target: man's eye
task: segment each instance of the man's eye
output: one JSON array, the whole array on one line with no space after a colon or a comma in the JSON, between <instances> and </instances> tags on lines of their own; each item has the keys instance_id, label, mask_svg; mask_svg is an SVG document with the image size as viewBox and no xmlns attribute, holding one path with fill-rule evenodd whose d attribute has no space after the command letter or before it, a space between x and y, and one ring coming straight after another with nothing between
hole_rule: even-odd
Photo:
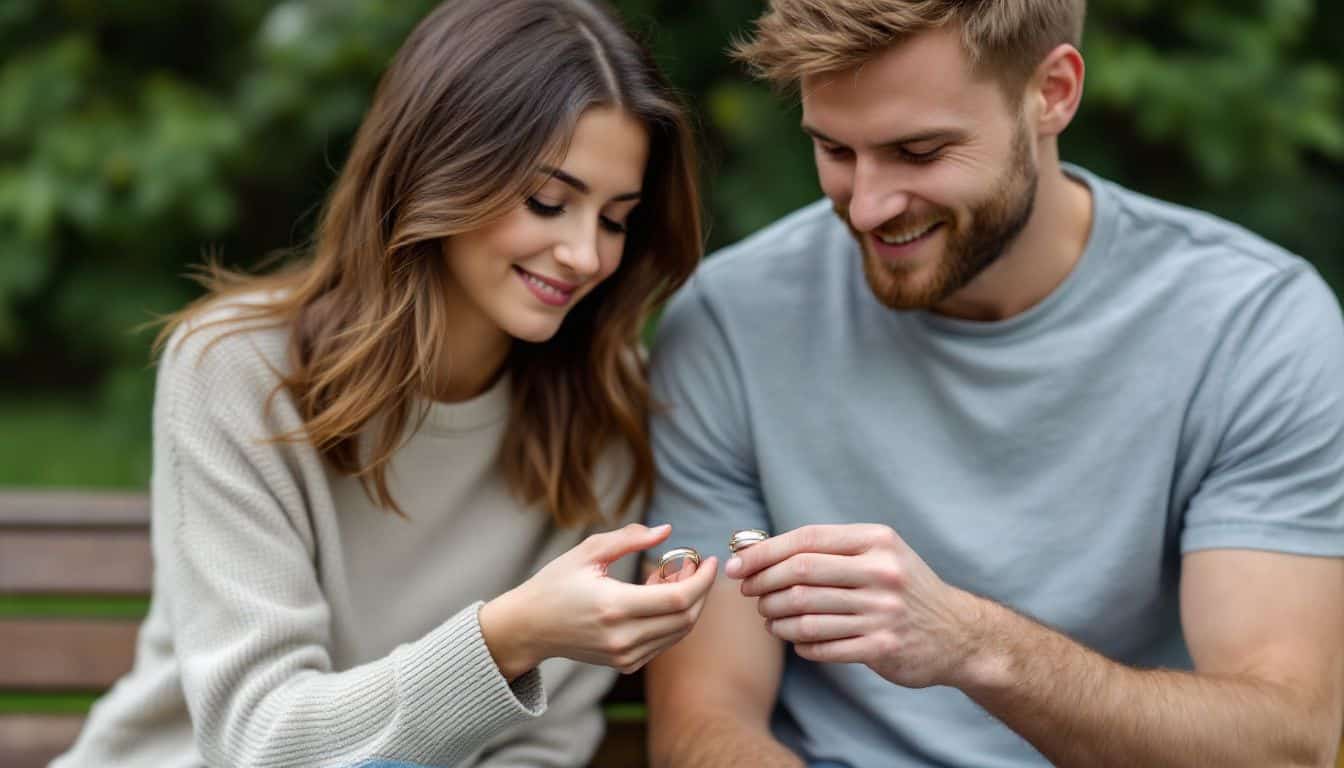
<instances>
[{"instance_id":1,"label":"man's eye","mask_svg":"<svg viewBox=\"0 0 1344 768\"><path fill-rule=\"evenodd\" d=\"M552 217L557 216L564 212L564 207L561 205L548 205L540 201L535 197L529 197L526 201L527 207L534 213L540 216L547 217Z\"/></svg>"},{"instance_id":2,"label":"man's eye","mask_svg":"<svg viewBox=\"0 0 1344 768\"><path fill-rule=\"evenodd\" d=\"M942 153L944 147L937 147L924 152L918 152L907 149L901 149L902 156L909 161L916 163L925 163L930 162L938 158Z\"/></svg>"}]
</instances>

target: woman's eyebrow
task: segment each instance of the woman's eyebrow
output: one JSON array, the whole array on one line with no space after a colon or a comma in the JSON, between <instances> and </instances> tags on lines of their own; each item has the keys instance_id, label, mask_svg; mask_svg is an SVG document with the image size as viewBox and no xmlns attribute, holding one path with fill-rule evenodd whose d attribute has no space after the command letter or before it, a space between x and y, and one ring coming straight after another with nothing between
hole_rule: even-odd
<instances>
[{"instance_id":1,"label":"woman's eyebrow","mask_svg":"<svg viewBox=\"0 0 1344 768\"><path fill-rule=\"evenodd\" d=\"M572 187L583 194L589 194L591 190L587 183L560 169L542 165L539 170L544 173ZM613 201L637 200L642 196L639 190L620 194L613 197Z\"/></svg>"}]
</instances>

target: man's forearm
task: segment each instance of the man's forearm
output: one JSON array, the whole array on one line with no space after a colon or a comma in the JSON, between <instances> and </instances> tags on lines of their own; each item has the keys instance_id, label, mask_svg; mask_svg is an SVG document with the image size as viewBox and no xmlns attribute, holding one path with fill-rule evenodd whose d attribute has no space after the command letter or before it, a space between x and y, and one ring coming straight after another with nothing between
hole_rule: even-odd
<instances>
[{"instance_id":1,"label":"man's forearm","mask_svg":"<svg viewBox=\"0 0 1344 768\"><path fill-rule=\"evenodd\" d=\"M798 756L778 742L767 730L746 722L726 711L702 710L679 717L676 721L658 725L650 734L651 762L653 768L759 768L803 768L804 764Z\"/></svg>"},{"instance_id":2,"label":"man's forearm","mask_svg":"<svg viewBox=\"0 0 1344 768\"><path fill-rule=\"evenodd\" d=\"M1059 634L998 605L984 601L981 641L987 649L960 687L979 704L1034 745L1057 766L1330 766L1333 758L1338 725L1323 703L1308 701L1300 691L1249 677L1218 677L1167 670L1136 670L1116 663Z\"/></svg>"}]
</instances>

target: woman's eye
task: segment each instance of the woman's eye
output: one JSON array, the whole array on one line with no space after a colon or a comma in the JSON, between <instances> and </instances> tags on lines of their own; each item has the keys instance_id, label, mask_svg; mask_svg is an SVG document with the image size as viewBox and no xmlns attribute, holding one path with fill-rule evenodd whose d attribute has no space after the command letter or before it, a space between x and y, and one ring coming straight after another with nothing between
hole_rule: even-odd
<instances>
[{"instance_id":1,"label":"woman's eye","mask_svg":"<svg viewBox=\"0 0 1344 768\"><path fill-rule=\"evenodd\" d=\"M627 226L624 224L603 216L600 219L600 225L608 231L614 234L625 234L627 231Z\"/></svg>"},{"instance_id":2,"label":"woman's eye","mask_svg":"<svg viewBox=\"0 0 1344 768\"><path fill-rule=\"evenodd\" d=\"M842 158L848 155L848 148L840 146L835 146L821 145L822 151L827 155L833 158Z\"/></svg>"},{"instance_id":3,"label":"woman's eye","mask_svg":"<svg viewBox=\"0 0 1344 768\"><path fill-rule=\"evenodd\" d=\"M549 205L541 202L535 197L528 197L526 201L527 207L534 213L540 216L549 217L557 216L564 212L564 207L561 205Z\"/></svg>"}]
</instances>

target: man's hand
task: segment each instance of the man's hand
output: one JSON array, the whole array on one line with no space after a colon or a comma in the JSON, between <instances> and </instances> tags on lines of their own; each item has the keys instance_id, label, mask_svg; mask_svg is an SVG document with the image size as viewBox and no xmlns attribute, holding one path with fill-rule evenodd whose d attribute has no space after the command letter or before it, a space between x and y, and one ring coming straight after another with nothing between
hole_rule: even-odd
<instances>
[{"instance_id":1,"label":"man's hand","mask_svg":"<svg viewBox=\"0 0 1344 768\"><path fill-rule=\"evenodd\" d=\"M757 607L771 635L792 643L799 657L818 662L858 662L866 665L891 682L912 688L939 684L956 685L973 657L969 638L977 620L978 602L968 594L943 582L915 552L889 527L869 524L807 526L790 531L741 551L726 567L729 577L742 579L741 595L758 598Z\"/></svg>"}]
</instances>

